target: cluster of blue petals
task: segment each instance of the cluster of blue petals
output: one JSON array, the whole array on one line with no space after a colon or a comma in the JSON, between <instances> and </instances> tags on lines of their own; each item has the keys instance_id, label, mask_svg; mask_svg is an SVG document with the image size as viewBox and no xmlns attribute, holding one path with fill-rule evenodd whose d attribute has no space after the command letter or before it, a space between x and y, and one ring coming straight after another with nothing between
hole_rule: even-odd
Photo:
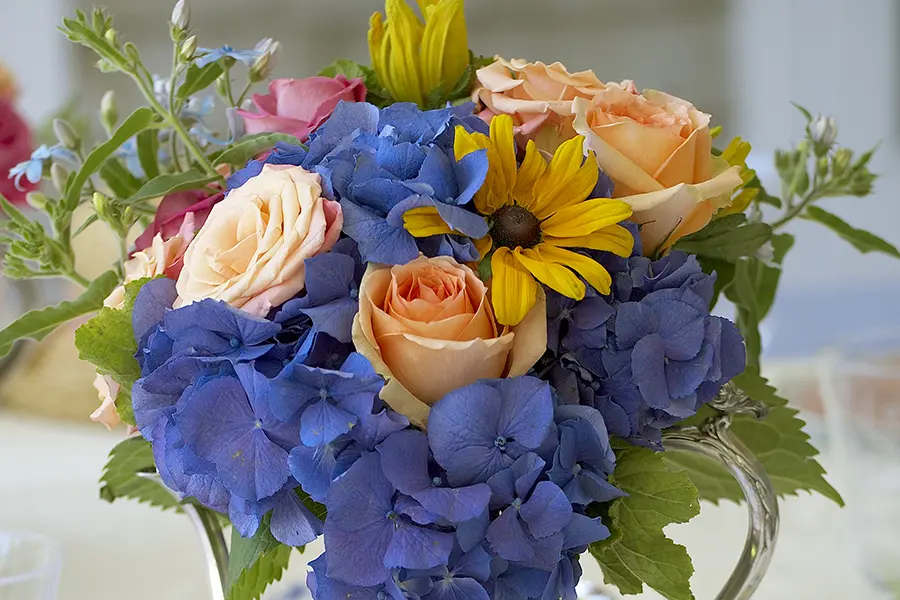
<instances>
[{"instance_id":1,"label":"cluster of blue petals","mask_svg":"<svg viewBox=\"0 0 900 600\"><path fill-rule=\"evenodd\" d=\"M487 126L472 114L473 104L423 112L413 103L398 103L381 110L372 104L340 102L332 115L311 137L307 148L280 143L265 160L253 161L229 179L229 188L236 188L260 173L265 164L298 165L321 176L325 197L341 202L344 220L343 232L357 242L364 261L386 264L404 264L416 258L420 251L430 256L443 255L454 256L459 262L473 262L479 257L472 241L488 234L488 223L474 211L472 199L484 182L489 166L485 150L474 152L456 162L453 150L453 136L456 125L485 132ZM409 209L433 207L451 229L464 235L440 235L417 239L404 229L403 216Z\"/></svg>"}]
</instances>

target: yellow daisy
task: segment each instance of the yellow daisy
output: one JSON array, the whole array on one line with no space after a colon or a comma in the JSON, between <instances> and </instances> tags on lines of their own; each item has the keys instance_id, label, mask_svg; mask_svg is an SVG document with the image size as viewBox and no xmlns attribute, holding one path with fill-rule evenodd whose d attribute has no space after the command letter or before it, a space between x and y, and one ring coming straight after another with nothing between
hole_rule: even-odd
<instances>
[{"instance_id":1,"label":"yellow daisy","mask_svg":"<svg viewBox=\"0 0 900 600\"><path fill-rule=\"evenodd\" d=\"M562 144L548 163L530 140L521 164L517 164L512 119L507 114L492 118L489 137L457 127L454 150L457 160L474 151L486 149L490 167L485 183L474 198L476 210L487 218L490 228L489 235L476 243L483 258L490 255L492 274L492 300L499 323L510 326L518 324L536 303L539 282L570 298L582 300L587 290L579 275L601 294L610 293L611 277L604 267L587 256L569 249L578 248L608 251L625 258L631 254L634 241L630 231L618 224L632 215L632 208L623 201L590 197L598 181L599 171L592 154L585 160L583 153L583 137L579 136ZM416 237L450 232L432 209L415 209L405 215L405 227Z\"/></svg>"}]
</instances>

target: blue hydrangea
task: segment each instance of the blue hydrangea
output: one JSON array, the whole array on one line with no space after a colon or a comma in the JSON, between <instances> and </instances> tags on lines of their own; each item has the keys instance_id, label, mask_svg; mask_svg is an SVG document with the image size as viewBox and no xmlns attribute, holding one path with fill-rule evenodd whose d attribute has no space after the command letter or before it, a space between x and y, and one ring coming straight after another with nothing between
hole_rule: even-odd
<instances>
[{"instance_id":1,"label":"blue hydrangea","mask_svg":"<svg viewBox=\"0 0 900 600\"><path fill-rule=\"evenodd\" d=\"M311 135L308 149L281 144L263 161L254 161L229 179L230 188L238 187L260 172L264 163L299 165L322 176L325 196L341 203L344 221L343 232L358 243L363 261L390 264L404 264L416 258L420 251L453 255L461 262L478 256L471 241L488 234L487 221L473 211L471 199L484 182L489 166L485 151L473 152L459 161L455 161L452 145L454 126L475 127L478 120L472 118L472 105L423 112L412 103L399 103L380 110L372 104L341 102L327 121ZM404 228L403 215L409 210L424 207L435 209L448 226L465 237L447 235L417 240Z\"/></svg>"},{"instance_id":2,"label":"blue hydrangea","mask_svg":"<svg viewBox=\"0 0 900 600\"><path fill-rule=\"evenodd\" d=\"M709 313L716 277L703 272L695 256L676 251L655 262L641 256L627 259L627 269L614 274L611 304L615 314L608 317L604 327L594 329L593 333L582 328L573 320L561 327L560 340L572 335L582 342L579 346L560 344L564 352L551 371L550 379L565 402L593 406L602 413L609 432L641 445L661 449L661 430L693 415L720 390L723 385L743 370L746 356L742 337L733 323Z\"/></svg>"}]
</instances>

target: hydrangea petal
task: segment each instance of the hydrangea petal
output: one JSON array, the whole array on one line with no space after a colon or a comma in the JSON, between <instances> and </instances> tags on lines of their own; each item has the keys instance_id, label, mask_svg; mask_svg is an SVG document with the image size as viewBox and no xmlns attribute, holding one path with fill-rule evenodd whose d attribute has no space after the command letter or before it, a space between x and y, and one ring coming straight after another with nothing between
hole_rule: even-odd
<instances>
[{"instance_id":1,"label":"hydrangea petal","mask_svg":"<svg viewBox=\"0 0 900 600\"><path fill-rule=\"evenodd\" d=\"M300 547L312 542L323 532L323 523L311 513L293 490L288 490L273 508L270 525L270 529L273 536L282 543L294 547Z\"/></svg>"},{"instance_id":2,"label":"hydrangea petal","mask_svg":"<svg viewBox=\"0 0 900 600\"><path fill-rule=\"evenodd\" d=\"M528 501L521 507L520 514L528 525L530 534L539 539L545 538L562 530L572 517L572 506L562 490L554 484L548 481L543 481L538 483Z\"/></svg>"},{"instance_id":3,"label":"hydrangea petal","mask_svg":"<svg viewBox=\"0 0 900 600\"><path fill-rule=\"evenodd\" d=\"M446 564L453 548L453 538L452 534L407 524L401 524L395 528L393 536L384 557L384 563L388 568L401 567L411 569L426 569Z\"/></svg>"}]
</instances>

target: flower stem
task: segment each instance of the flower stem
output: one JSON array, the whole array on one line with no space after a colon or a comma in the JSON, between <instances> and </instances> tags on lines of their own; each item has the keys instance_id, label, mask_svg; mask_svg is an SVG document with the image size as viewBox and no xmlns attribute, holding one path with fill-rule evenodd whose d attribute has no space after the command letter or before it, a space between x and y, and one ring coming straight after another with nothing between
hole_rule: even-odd
<instances>
[{"instance_id":1,"label":"flower stem","mask_svg":"<svg viewBox=\"0 0 900 600\"><path fill-rule=\"evenodd\" d=\"M90 283L91 283L88 279L81 275L73 269L70 271L64 274L66 277L85 288L89 287Z\"/></svg>"},{"instance_id":2,"label":"flower stem","mask_svg":"<svg viewBox=\"0 0 900 600\"><path fill-rule=\"evenodd\" d=\"M236 107L239 109L246 99L247 95L253 86L253 82L248 80L248 82L237 101Z\"/></svg>"},{"instance_id":3,"label":"flower stem","mask_svg":"<svg viewBox=\"0 0 900 600\"><path fill-rule=\"evenodd\" d=\"M803 198L801 202L795 205L791 205L782 217L770 225L774 231L784 226L789 222L802 213L803 210L812 202L816 200L820 197L819 190L814 188Z\"/></svg>"},{"instance_id":4,"label":"flower stem","mask_svg":"<svg viewBox=\"0 0 900 600\"><path fill-rule=\"evenodd\" d=\"M137 72L131 72L130 74L135 81L151 108L168 123L181 139L184 146L202 168L210 175L220 177L202 151L196 144L190 136L179 119L170 110L166 110L159 102L154 95L152 90L146 81Z\"/></svg>"}]
</instances>

